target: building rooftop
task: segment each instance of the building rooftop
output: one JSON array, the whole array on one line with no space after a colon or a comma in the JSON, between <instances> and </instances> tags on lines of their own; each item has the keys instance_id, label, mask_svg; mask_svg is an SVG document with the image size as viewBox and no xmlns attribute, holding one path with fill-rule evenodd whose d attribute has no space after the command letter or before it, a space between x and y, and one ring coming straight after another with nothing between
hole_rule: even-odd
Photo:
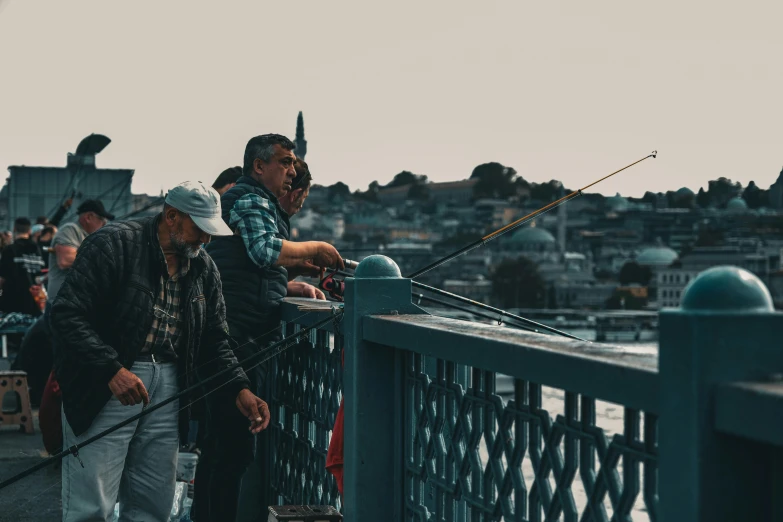
<instances>
[{"instance_id":1,"label":"building rooftop","mask_svg":"<svg viewBox=\"0 0 783 522\"><path fill-rule=\"evenodd\" d=\"M646 248L640 252L636 260L638 264L649 266L669 266L678 258L678 254L673 249L660 245L658 246Z\"/></svg>"}]
</instances>

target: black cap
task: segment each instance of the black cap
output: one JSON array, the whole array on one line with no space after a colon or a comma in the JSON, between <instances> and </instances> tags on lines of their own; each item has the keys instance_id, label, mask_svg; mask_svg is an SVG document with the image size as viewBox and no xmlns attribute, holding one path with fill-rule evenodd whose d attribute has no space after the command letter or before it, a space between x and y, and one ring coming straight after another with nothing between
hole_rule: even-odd
<instances>
[{"instance_id":1,"label":"black cap","mask_svg":"<svg viewBox=\"0 0 783 522\"><path fill-rule=\"evenodd\" d=\"M104 206L100 200L86 200L77 208L77 213L80 214L87 212L93 212L99 216L107 219L111 220L115 219L115 216L107 211Z\"/></svg>"}]
</instances>

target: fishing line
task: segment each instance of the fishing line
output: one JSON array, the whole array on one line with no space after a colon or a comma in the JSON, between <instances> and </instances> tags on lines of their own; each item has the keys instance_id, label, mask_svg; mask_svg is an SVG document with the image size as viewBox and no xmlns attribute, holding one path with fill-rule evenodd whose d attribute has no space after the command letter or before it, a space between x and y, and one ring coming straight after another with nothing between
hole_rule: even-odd
<instances>
[{"instance_id":1,"label":"fishing line","mask_svg":"<svg viewBox=\"0 0 783 522\"><path fill-rule=\"evenodd\" d=\"M283 327L282 322L278 326L262 334L255 338L249 340L242 344L238 344L235 346L231 346L232 353L233 352L251 344L281 329ZM182 376L190 376L199 370L221 358L221 356L217 356L208 361L202 362L198 365L185 372ZM308 314L316 312L313 310L309 310L287 322L297 322ZM229 342L230 345L234 343Z\"/></svg>"},{"instance_id":2,"label":"fishing line","mask_svg":"<svg viewBox=\"0 0 783 522\"><path fill-rule=\"evenodd\" d=\"M449 261L481 246L505 233L515 229L542 214L582 194L583 191L651 157L655 158L658 152L654 150L651 154L605 176L543 207L520 218L519 219L492 232L456 251L405 277L412 279L428 272L444 264Z\"/></svg>"},{"instance_id":3,"label":"fishing line","mask_svg":"<svg viewBox=\"0 0 783 522\"><path fill-rule=\"evenodd\" d=\"M590 342L590 341L557 329L553 327L519 316L498 308L449 292L414 281L411 281L412 285L423 289L435 293L493 312L505 317L511 318L530 326L532 328L524 328L520 325L509 323L509 325L532 331L539 333L539 329L555 334L585 342ZM330 275L340 275L346 277L353 277L353 275L344 271L337 270ZM460 309L453 304L440 301L446 305L456 309ZM422 295L416 294L412 292L412 295Z\"/></svg>"},{"instance_id":4,"label":"fishing line","mask_svg":"<svg viewBox=\"0 0 783 522\"><path fill-rule=\"evenodd\" d=\"M419 293L419 294L414 293L413 296L418 300L417 305L422 301L427 301L431 303L461 311L478 317L490 320L497 323L499 325L503 324L501 316L495 317L451 303ZM524 330L537 333L541 333L537 329L530 327L506 322L507 325Z\"/></svg>"},{"instance_id":5,"label":"fishing line","mask_svg":"<svg viewBox=\"0 0 783 522\"><path fill-rule=\"evenodd\" d=\"M412 281L412 285L434 293L467 303L519 321L536 328L584 342L591 342L584 339L552 327L511 313L506 311L450 292L433 287L414 281Z\"/></svg>"}]
</instances>

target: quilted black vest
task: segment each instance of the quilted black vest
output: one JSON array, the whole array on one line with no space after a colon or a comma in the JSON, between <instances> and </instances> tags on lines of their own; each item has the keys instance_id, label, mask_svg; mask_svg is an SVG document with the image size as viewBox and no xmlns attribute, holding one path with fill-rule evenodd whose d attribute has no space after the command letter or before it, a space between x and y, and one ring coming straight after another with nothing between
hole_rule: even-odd
<instances>
[{"instance_id":1,"label":"quilted black vest","mask_svg":"<svg viewBox=\"0 0 783 522\"><path fill-rule=\"evenodd\" d=\"M283 266L274 266L261 268L252 261L248 254L242 238L238 235L214 237L206 248L219 270L226 307L226 316L231 336L237 338L256 338L279 326L280 318L280 302L287 294L288 272ZM270 201L277 214L277 237L288 241L290 227L288 215L280 206L276 197L267 189L250 177L242 176L234 187L221 196L222 215L225 222L230 225L229 216L235 202L248 193L253 193Z\"/></svg>"}]
</instances>

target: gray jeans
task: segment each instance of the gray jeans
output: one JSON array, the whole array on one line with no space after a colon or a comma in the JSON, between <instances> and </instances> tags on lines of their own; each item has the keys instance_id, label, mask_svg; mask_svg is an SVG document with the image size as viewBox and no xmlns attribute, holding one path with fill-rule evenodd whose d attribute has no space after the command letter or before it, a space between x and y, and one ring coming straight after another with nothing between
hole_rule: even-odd
<instances>
[{"instance_id":1,"label":"gray jeans","mask_svg":"<svg viewBox=\"0 0 783 522\"><path fill-rule=\"evenodd\" d=\"M178 400L82 448L79 452L84 468L74 456L68 456L62 462L62 502L63 522L112 521L115 502L120 501L120 522L161 522L169 519L174 496L178 450ZM136 362L130 370L144 382L152 406L176 394L179 390L176 363ZM63 414L64 449L83 441L141 411L142 405L124 406L113 396L86 432L76 438Z\"/></svg>"}]
</instances>

